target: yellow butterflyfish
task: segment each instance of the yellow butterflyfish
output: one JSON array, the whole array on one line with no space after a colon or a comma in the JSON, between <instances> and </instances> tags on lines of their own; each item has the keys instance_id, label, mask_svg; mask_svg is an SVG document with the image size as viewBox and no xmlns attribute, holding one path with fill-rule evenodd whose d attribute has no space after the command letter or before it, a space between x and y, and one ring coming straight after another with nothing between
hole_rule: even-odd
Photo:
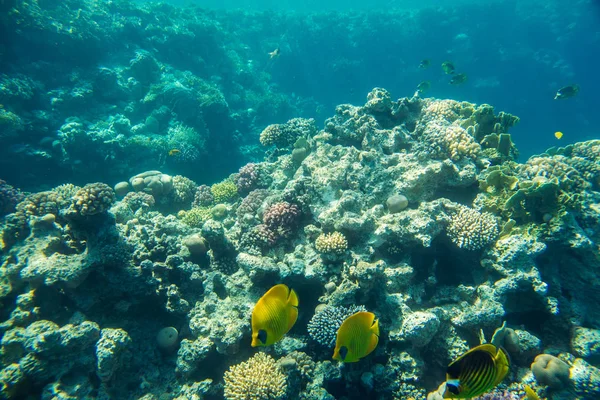
<instances>
[{"instance_id":1,"label":"yellow butterflyfish","mask_svg":"<svg viewBox=\"0 0 600 400\"><path fill-rule=\"evenodd\" d=\"M559 131L556 131L554 135L556 139L561 139L563 137L563 133Z\"/></svg>"},{"instance_id":2,"label":"yellow butterflyfish","mask_svg":"<svg viewBox=\"0 0 600 400\"><path fill-rule=\"evenodd\" d=\"M369 312L360 311L346 318L338 330L336 341L336 345L333 356L333 359L348 363L358 361L372 352L377 347L379 336L379 326L378 321L373 313Z\"/></svg>"},{"instance_id":3,"label":"yellow butterflyfish","mask_svg":"<svg viewBox=\"0 0 600 400\"><path fill-rule=\"evenodd\" d=\"M447 369L446 380L446 389L443 397L447 398L466 399L476 397L488 392L498 385L505 377L509 370L509 359L507 354L504 349L495 346L491 344L483 344L468 351L450 364Z\"/></svg>"},{"instance_id":4,"label":"yellow butterflyfish","mask_svg":"<svg viewBox=\"0 0 600 400\"><path fill-rule=\"evenodd\" d=\"M256 304L252 313L252 318L251 322L252 328L252 347L272 345L281 339L292 328L296 321L298 316L298 298L294 290L289 288L284 284L278 284L273 287L262 296Z\"/></svg>"}]
</instances>

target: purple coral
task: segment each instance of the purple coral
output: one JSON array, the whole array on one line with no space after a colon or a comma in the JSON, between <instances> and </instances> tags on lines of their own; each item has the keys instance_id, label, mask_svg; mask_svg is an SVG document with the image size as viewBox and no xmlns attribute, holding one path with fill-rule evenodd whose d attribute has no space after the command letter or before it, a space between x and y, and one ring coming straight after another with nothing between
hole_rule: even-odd
<instances>
[{"instance_id":1,"label":"purple coral","mask_svg":"<svg viewBox=\"0 0 600 400\"><path fill-rule=\"evenodd\" d=\"M206 207L212 205L214 201L214 197L209 186L205 185L200 185L196 191L194 200L191 207Z\"/></svg>"},{"instance_id":2,"label":"purple coral","mask_svg":"<svg viewBox=\"0 0 600 400\"><path fill-rule=\"evenodd\" d=\"M291 234L299 221L300 214L300 210L297 205L286 202L279 202L271 205L265 212L263 216L263 223L272 231L278 234L278 236L287 236Z\"/></svg>"},{"instance_id":3,"label":"purple coral","mask_svg":"<svg viewBox=\"0 0 600 400\"><path fill-rule=\"evenodd\" d=\"M4 181L0 179L0 216L2 216L14 212L16 205L24 199L24 194L19 190L8 184Z\"/></svg>"},{"instance_id":4,"label":"purple coral","mask_svg":"<svg viewBox=\"0 0 600 400\"><path fill-rule=\"evenodd\" d=\"M259 170L257 164L249 163L241 168L239 172L235 178L235 183L237 187L239 193L243 195L248 193L256 188L258 184L259 178Z\"/></svg>"}]
</instances>

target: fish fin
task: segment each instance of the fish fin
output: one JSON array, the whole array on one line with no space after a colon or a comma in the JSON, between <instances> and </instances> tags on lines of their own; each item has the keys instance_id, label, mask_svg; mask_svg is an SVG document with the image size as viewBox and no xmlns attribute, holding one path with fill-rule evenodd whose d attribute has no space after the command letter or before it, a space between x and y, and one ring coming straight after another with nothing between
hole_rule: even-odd
<instances>
[{"instance_id":1,"label":"fish fin","mask_svg":"<svg viewBox=\"0 0 600 400\"><path fill-rule=\"evenodd\" d=\"M371 332L378 337L379 337L380 332L379 329L379 320L375 318L370 328Z\"/></svg>"},{"instance_id":2,"label":"fish fin","mask_svg":"<svg viewBox=\"0 0 600 400\"><path fill-rule=\"evenodd\" d=\"M293 327L298 317L298 309L295 307L289 307L288 320L287 330L286 333Z\"/></svg>"},{"instance_id":3,"label":"fish fin","mask_svg":"<svg viewBox=\"0 0 600 400\"><path fill-rule=\"evenodd\" d=\"M496 378L494 381L494 386L498 385L505 378L509 371L509 366L510 366L508 354L504 348L498 346L496 356L494 357L494 361L496 366L497 372Z\"/></svg>"},{"instance_id":4,"label":"fish fin","mask_svg":"<svg viewBox=\"0 0 600 400\"><path fill-rule=\"evenodd\" d=\"M365 356L369 354L373 351L374 351L378 344L379 337L375 334L374 333L370 336L369 341L369 342Z\"/></svg>"},{"instance_id":5,"label":"fish fin","mask_svg":"<svg viewBox=\"0 0 600 400\"><path fill-rule=\"evenodd\" d=\"M262 297L265 298L276 298L280 299L282 303L286 303L289 295L290 289L284 284L279 284L274 286Z\"/></svg>"},{"instance_id":6,"label":"fish fin","mask_svg":"<svg viewBox=\"0 0 600 400\"><path fill-rule=\"evenodd\" d=\"M299 303L298 297L296 293L293 289L290 289L289 297L288 298L287 302L294 307L298 307Z\"/></svg>"}]
</instances>

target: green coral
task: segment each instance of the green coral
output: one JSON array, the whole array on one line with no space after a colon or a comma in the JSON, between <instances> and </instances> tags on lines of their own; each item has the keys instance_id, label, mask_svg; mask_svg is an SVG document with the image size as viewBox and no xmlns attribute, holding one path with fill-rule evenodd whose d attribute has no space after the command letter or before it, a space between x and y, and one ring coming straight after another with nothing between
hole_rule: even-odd
<instances>
[{"instance_id":1,"label":"green coral","mask_svg":"<svg viewBox=\"0 0 600 400\"><path fill-rule=\"evenodd\" d=\"M211 186L211 192L214 198L214 203L224 203L229 202L235 199L238 195L237 187L233 181L226 180L219 183L217 183Z\"/></svg>"},{"instance_id":2,"label":"green coral","mask_svg":"<svg viewBox=\"0 0 600 400\"><path fill-rule=\"evenodd\" d=\"M186 211L179 211L178 216L182 222L192 227L202 227L203 224L212 217L212 212L210 207L196 207Z\"/></svg>"}]
</instances>

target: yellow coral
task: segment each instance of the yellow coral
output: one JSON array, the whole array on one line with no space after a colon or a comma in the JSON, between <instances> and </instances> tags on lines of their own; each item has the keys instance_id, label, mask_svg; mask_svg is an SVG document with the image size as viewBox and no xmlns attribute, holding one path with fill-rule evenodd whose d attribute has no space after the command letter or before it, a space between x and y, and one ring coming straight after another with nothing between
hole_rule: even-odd
<instances>
[{"instance_id":1,"label":"yellow coral","mask_svg":"<svg viewBox=\"0 0 600 400\"><path fill-rule=\"evenodd\" d=\"M343 254L347 250L348 246L347 240L343 234L339 232L334 232L326 234L322 234L316 239L315 244L317 251L323 254Z\"/></svg>"},{"instance_id":2,"label":"yellow coral","mask_svg":"<svg viewBox=\"0 0 600 400\"><path fill-rule=\"evenodd\" d=\"M227 180L215 184L211 186L211 192L214 198L214 203L225 203L232 200L236 198L238 194L237 187L232 181Z\"/></svg>"},{"instance_id":3,"label":"yellow coral","mask_svg":"<svg viewBox=\"0 0 600 400\"><path fill-rule=\"evenodd\" d=\"M225 383L224 388L224 397L228 400L272 400L285 398L287 387L286 377L279 369L275 361L271 356L264 353L258 353L247 361L230 367L229 371L225 372L224 379Z\"/></svg>"},{"instance_id":4,"label":"yellow coral","mask_svg":"<svg viewBox=\"0 0 600 400\"><path fill-rule=\"evenodd\" d=\"M210 207L195 207L187 211L179 211L178 216L182 222L192 227L200 227L212 216Z\"/></svg>"}]
</instances>

